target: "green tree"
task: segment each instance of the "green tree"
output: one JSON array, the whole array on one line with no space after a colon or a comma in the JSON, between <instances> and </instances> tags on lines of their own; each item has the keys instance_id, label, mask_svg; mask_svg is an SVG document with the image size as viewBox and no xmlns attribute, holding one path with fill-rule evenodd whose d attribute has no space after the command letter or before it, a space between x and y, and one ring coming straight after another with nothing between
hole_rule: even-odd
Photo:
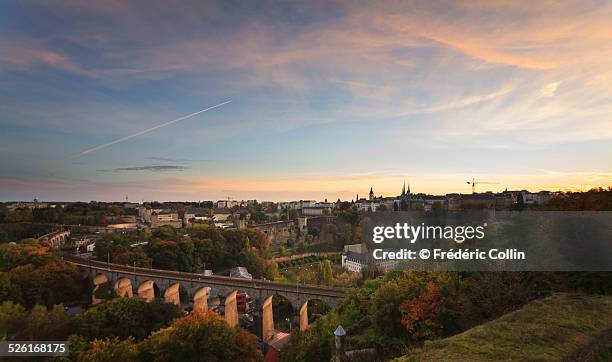
<instances>
[{"instance_id":1,"label":"green tree","mask_svg":"<svg viewBox=\"0 0 612 362\"><path fill-rule=\"evenodd\" d=\"M11 301L4 301L0 306L0 338L8 336L6 335L17 333L23 325L23 323L27 315L25 311L25 308L18 304L16 304Z\"/></svg>"},{"instance_id":2,"label":"green tree","mask_svg":"<svg viewBox=\"0 0 612 362\"><path fill-rule=\"evenodd\" d=\"M104 362L113 361L132 362L143 361L139 357L139 353L137 346L132 338L121 340L115 337L111 339L95 340L91 342L88 350L81 352L78 356L78 361L87 362Z\"/></svg>"},{"instance_id":3,"label":"green tree","mask_svg":"<svg viewBox=\"0 0 612 362\"><path fill-rule=\"evenodd\" d=\"M0 302L2 302L10 299L12 292L11 293L12 288L10 278L8 273L6 272L0 272Z\"/></svg>"},{"instance_id":4,"label":"green tree","mask_svg":"<svg viewBox=\"0 0 612 362\"><path fill-rule=\"evenodd\" d=\"M171 327L154 334L139 345L142 360L153 361L205 361L209 362L222 361L262 361L262 356L257 347L257 340L253 335L240 328L232 328L220 317L213 313L195 314L179 319L173 323Z\"/></svg>"},{"instance_id":5,"label":"green tree","mask_svg":"<svg viewBox=\"0 0 612 362\"><path fill-rule=\"evenodd\" d=\"M268 265L266 273L266 277L270 280L274 281L277 278L278 274L278 264L275 262L270 262ZM1 283L1 278L0 281Z\"/></svg>"},{"instance_id":6,"label":"green tree","mask_svg":"<svg viewBox=\"0 0 612 362\"><path fill-rule=\"evenodd\" d=\"M332 265L330 260L326 259L321 262L317 264L317 282L322 285L331 286L333 283L333 274Z\"/></svg>"},{"instance_id":7,"label":"green tree","mask_svg":"<svg viewBox=\"0 0 612 362\"><path fill-rule=\"evenodd\" d=\"M75 332L91 340L117 337L125 339L131 336L137 340L142 340L152 332L169 325L172 320L181 315L177 306L156 300L150 303L141 298L115 298L88 310L76 317Z\"/></svg>"},{"instance_id":8,"label":"green tree","mask_svg":"<svg viewBox=\"0 0 612 362\"><path fill-rule=\"evenodd\" d=\"M19 334L19 339L30 340L64 340L69 334L71 326L71 317L65 313L63 305L55 305L49 312L47 308L41 305L35 305L28 313L25 319L20 333Z\"/></svg>"}]
</instances>

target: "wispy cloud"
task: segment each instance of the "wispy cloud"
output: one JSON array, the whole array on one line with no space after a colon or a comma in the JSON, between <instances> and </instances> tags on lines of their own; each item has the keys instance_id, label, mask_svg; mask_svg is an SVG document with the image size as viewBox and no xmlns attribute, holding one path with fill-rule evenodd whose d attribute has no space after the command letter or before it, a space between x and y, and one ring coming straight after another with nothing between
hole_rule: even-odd
<instances>
[{"instance_id":1,"label":"wispy cloud","mask_svg":"<svg viewBox=\"0 0 612 362\"><path fill-rule=\"evenodd\" d=\"M166 162L177 163L183 163L202 162L212 162L212 160L204 159L192 159L180 158L176 159L163 157L157 157L151 156L153 157L145 157L145 159L156 161Z\"/></svg>"},{"instance_id":2,"label":"wispy cloud","mask_svg":"<svg viewBox=\"0 0 612 362\"><path fill-rule=\"evenodd\" d=\"M468 107L499 98L512 92L513 88L514 87L508 86L497 91L487 94L472 96L450 101L447 103L413 109L402 114L402 115L417 114L433 113L446 111L455 109Z\"/></svg>"},{"instance_id":3,"label":"wispy cloud","mask_svg":"<svg viewBox=\"0 0 612 362\"><path fill-rule=\"evenodd\" d=\"M427 172L452 165L485 170L507 167L509 172L520 172L520 165L557 168L564 150L567 169L581 169L608 161L602 156L610 153L612 102L612 4L599 1L522 1L389 2L383 5L340 1L289 2L282 6L264 1L256 13L248 3L229 6L223 2L187 0L173 6L144 0L95 2L74 0L62 2L34 1L15 7L28 22L9 22L0 42L0 89L11 90L0 93L0 145L7 156L0 160L0 175L15 178L42 174L43 167L54 169L53 175L114 180L151 179L145 172L178 172L182 176L197 177L199 162L219 161L207 165L207 177L216 177L218 190L258 191L261 196L284 190L286 196L303 191L311 195L321 190L355 190L364 183L385 185L385 181L356 177L349 187L333 181L313 181L306 186L282 178L295 172L315 173L325 167L351 174L408 162L413 172ZM191 122L175 129L171 138L161 132L104 153L93 151L115 144L176 115L192 112L202 100L227 96L240 101L226 111L211 113L200 130ZM84 152L93 152L85 164L52 167L53 160L113 139L117 140ZM563 184L578 184L586 175L574 175ZM525 186L554 182L533 177ZM111 167L140 164L172 168ZM485 157L493 152L499 156L494 162Z\"/></svg>"},{"instance_id":4,"label":"wispy cloud","mask_svg":"<svg viewBox=\"0 0 612 362\"><path fill-rule=\"evenodd\" d=\"M113 172L136 171L146 171L157 172L180 171L184 171L190 169L190 167L179 165L153 165L149 166L145 166L123 167L111 169L99 169L95 171L102 172Z\"/></svg>"}]
</instances>

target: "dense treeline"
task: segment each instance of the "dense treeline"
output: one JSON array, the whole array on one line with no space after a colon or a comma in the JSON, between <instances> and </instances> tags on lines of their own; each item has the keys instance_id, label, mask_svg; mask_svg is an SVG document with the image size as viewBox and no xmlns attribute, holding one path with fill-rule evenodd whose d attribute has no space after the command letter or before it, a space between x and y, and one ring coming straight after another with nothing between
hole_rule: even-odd
<instances>
[{"instance_id":1,"label":"dense treeline","mask_svg":"<svg viewBox=\"0 0 612 362\"><path fill-rule=\"evenodd\" d=\"M88 225L103 225L107 224L108 219L114 216L129 215L136 215L136 210L123 208L122 203L113 203L95 202L93 201L89 203L81 202L68 203L62 206L35 209L25 208L13 210L8 210L3 204L0 208L0 223L19 223L23 222L60 224L75 225L79 224Z\"/></svg>"},{"instance_id":2,"label":"dense treeline","mask_svg":"<svg viewBox=\"0 0 612 362\"><path fill-rule=\"evenodd\" d=\"M441 272L413 272L392 272L383 279L368 280L348 296L336 310L324 317L318 319L316 325L302 333L296 332L291 346L283 351L283 361L298 361L329 360L332 356L334 348L333 332L338 325L342 325L347 333L348 349L375 348L380 356L390 357L404 354L410 347L419 346L423 341L441 338L463 331L517 309L530 301L548 295L554 291L574 291L594 293L612 293L612 281L606 273L485 272L473 273Z\"/></svg>"},{"instance_id":3,"label":"dense treeline","mask_svg":"<svg viewBox=\"0 0 612 362\"><path fill-rule=\"evenodd\" d=\"M51 232L57 229L57 224L45 223L21 222L14 222L12 223L4 223L0 224L0 242L5 242L18 241L27 238L38 237Z\"/></svg>"},{"instance_id":4,"label":"dense treeline","mask_svg":"<svg viewBox=\"0 0 612 362\"><path fill-rule=\"evenodd\" d=\"M50 232L57 229L57 225L105 225L112 221L114 217L126 215L135 215L136 211L132 209L124 209L121 203L110 203L92 202L88 203L78 202L67 204L63 207L59 206L55 207L33 209L27 208L12 210L8 210L4 204L0 204L0 242L11 241L17 241L25 238L36 237Z\"/></svg>"},{"instance_id":5,"label":"dense treeline","mask_svg":"<svg viewBox=\"0 0 612 362\"><path fill-rule=\"evenodd\" d=\"M149 303L140 298L115 298L92 308L80 314L72 315L66 313L62 304L55 305L51 308L38 304L29 309L7 300L0 305L0 333L14 340L65 340L69 337L76 342L87 343L96 339L112 338L117 337L121 339L133 338L141 341L155 331L168 326L175 319L182 316L177 306L158 300Z\"/></svg>"},{"instance_id":6,"label":"dense treeline","mask_svg":"<svg viewBox=\"0 0 612 362\"><path fill-rule=\"evenodd\" d=\"M200 273L204 269L212 269L216 271L226 271L232 267L239 266L245 266L253 276L257 278L265 277L272 278L274 274L270 264L265 261L262 255L269 247L269 242L265 235L259 231L250 229L242 230L227 230L207 227L193 228L186 230L169 227L163 227L155 230L151 233L145 232L128 236L116 234L109 234L96 241L95 256L100 260L109 260L115 263L179 271ZM139 242L147 242L146 245L130 247Z\"/></svg>"},{"instance_id":7,"label":"dense treeline","mask_svg":"<svg viewBox=\"0 0 612 362\"><path fill-rule=\"evenodd\" d=\"M50 307L56 304L70 302L78 300L82 301L87 300L87 282L76 267L60 260L57 256L52 255L48 248L39 244L35 239L26 239L17 244L0 244L0 302L8 300L30 308L37 304L41 304Z\"/></svg>"},{"instance_id":8,"label":"dense treeline","mask_svg":"<svg viewBox=\"0 0 612 362\"><path fill-rule=\"evenodd\" d=\"M612 186L605 189L600 187L592 189L587 192L583 192L567 193L558 197L552 198L549 203L541 207L542 210L555 211L582 211L586 210L593 211L612 211Z\"/></svg>"},{"instance_id":9,"label":"dense treeline","mask_svg":"<svg viewBox=\"0 0 612 362\"><path fill-rule=\"evenodd\" d=\"M201 314L197 313L176 320L171 326L153 334L140 343L136 343L132 338L122 340L118 338L112 338L94 341L88 345L82 345L85 349L72 351L78 361L115 361L120 360L125 362L136 361L208 361L212 362L221 361L260 361L264 358L257 348L257 341L255 336L238 327L232 328L220 317L213 313Z\"/></svg>"},{"instance_id":10,"label":"dense treeline","mask_svg":"<svg viewBox=\"0 0 612 362\"><path fill-rule=\"evenodd\" d=\"M159 299L149 302L139 298L115 298L75 315L67 314L63 304L82 303L88 289L83 277L73 266L63 263L46 248L32 240L25 240L14 245L6 244L0 245L1 272L0 277L0 337L12 340L46 340L51 341L68 340L70 344L70 356L56 359L76 361L103 361L114 360L137 361L151 361L192 360L194 355L201 360L213 361L225 359L255 361L262 359L254 336L239 328L231 328L218 316L198 314L184 317L176 305L166 303Z\"/></svg>"}]
</instances>

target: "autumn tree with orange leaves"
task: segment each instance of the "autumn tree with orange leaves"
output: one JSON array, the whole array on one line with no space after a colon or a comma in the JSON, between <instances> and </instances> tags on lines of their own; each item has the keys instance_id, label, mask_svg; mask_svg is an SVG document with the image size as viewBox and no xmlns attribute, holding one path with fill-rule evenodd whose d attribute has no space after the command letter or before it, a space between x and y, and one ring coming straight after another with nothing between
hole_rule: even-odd
<instances>
[{"instance_id":1,"label":"autumn tree with orange leaves","mask_svg":"<svg viewBox=\"0 0 612 362\"><path fill-rule=\"evenodd\" d=\"M432 281L428 281L426 285L425 290L422 294L407 300L400 306L400 311L402 315L401 323L408 331L412 339L418 340L421 339L429 339L437 336L443 330L443 325L439 319L439 316L442 304L442 298L440 292L440 286Z\"/></svg>"}]
</instances>

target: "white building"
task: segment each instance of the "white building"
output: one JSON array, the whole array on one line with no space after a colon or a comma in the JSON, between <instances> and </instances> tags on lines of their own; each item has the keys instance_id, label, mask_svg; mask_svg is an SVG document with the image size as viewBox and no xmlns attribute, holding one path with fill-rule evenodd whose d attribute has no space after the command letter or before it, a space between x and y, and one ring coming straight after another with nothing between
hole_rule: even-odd
<instances>
[{"instance_id":1,"label":"white building","mask_svg":"<svg viewBox=\"0 0 612 362\"><path fill-rule=\"evenodd\" d=\"M150 223L152 228L160 227L161 226L168 225L176 228L180 228L182 226L182 222L180 221L178 216L178 212L170 210L163 210L158 212L154 211L151 215L151 219Z\"/></svg>"},{"instance_id":2,"label":"white building","mask_svg":"<svg viewBox=\"0 0 612 362\"><path fill-rule=\"evenodd\" d=\"M354 204L356 205L358 210L360 211L367 212L374 212L379 208L381 204L377 201L373 200L360 199Z\"/></svg>"},{"instance_id":3,"label":"white building","mask_svg":"<svg viewBox=\"0 0 612 362\"><path fill-rule=\"evenodd\" d=\"M342 255L342 268L353 272L361 272L368 264L370 256L365 245L366 244L354 244L352 245L345 245ZM387 272L396 268L399 264L397 260L380 260L374 259L373 262L376 267L383 272Z\"/></svg>"},{"instance_id":4,"label":"white building","mask_svg":"<svg viewBox=\"0 0 612 362\"><path fill-rule=\"evenodd\" d=\"M241 204L241 202L234 200L219 200L218 202L217 200L216 207L219 208L231 208L235 206L240 206Z\"/></svg>"}]
</instances>

